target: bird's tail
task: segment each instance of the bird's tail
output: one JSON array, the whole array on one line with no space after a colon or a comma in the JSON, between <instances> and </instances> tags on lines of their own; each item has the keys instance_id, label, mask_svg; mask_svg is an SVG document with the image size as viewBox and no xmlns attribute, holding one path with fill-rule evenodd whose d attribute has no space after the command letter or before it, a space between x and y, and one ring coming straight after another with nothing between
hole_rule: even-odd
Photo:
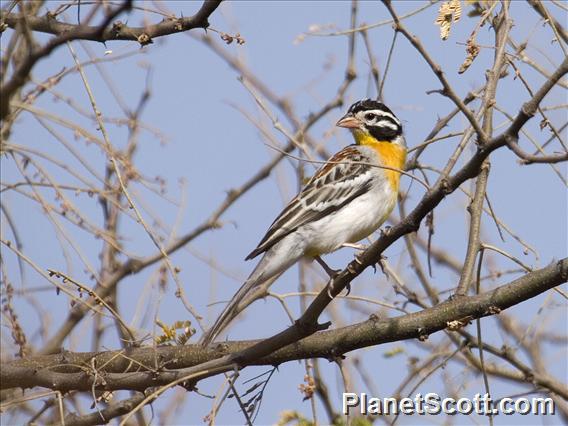
<instances>
[{"instance_id":1,"label":"bird's tail","mask_svg":"<svg viewBox=\"0 0 568 426\"><path fill-rule=\"evenodd\" d=\"M305 248L302 241L298 241L294 239L286 238L279 242L265 253L249 277L233 297L210 329L205 332L199 342L205 347L214 340L240 312L256 300L266 296L267 290L278 277L298 260L303 256Z\"/></svg>"},{"instance_id":2,"label":"bird's tail","mask_svg":"<svg viewBox=\"0 0 568 426\"><path fill-rule=\"evenodd\" d=\"M284 272L281 270L271 274L267 274L266 265L269 260L266 254L253 271L249 277L232 298L216 320L212 327L205 332L200 340L200 344L206 346L214 340L229 324L238 314L254 301L266 295L266 291L271 284Z\"/></svg>"}]
</instances>

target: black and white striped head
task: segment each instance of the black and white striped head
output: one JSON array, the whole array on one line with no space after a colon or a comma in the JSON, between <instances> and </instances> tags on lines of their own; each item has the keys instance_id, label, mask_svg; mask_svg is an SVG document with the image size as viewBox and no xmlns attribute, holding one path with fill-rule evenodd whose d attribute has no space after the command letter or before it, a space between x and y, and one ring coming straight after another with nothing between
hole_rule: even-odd
<instances>
[{"instance_id":1,"label":"black and white striped head","mask_svg":"<svg viewBox=\"0 0 568 426\"><path fill-rule=\"evenodd\" d=\"M361 142L361 140L370 136L379 141L384 141L399 144L404 146L405 144L402 134L402 123L387 106L378 101L369 99L363 99L351 105L346 114L337 122L337 126L347 128L352 131L357 142Z\"/></svg>"}]
</instances>

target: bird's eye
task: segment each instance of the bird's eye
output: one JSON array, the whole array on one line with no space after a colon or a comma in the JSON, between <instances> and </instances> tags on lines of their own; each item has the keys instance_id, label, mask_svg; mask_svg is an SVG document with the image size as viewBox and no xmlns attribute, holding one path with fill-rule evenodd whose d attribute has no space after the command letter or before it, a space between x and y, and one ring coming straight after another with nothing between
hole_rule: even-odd
<instances>
[{"instance_id":1,"label":"bird's eye","mask_svg":"<svg viewBox=\"0 0 568 426\"><path fill-rule=\"evenodd\" d=\"M364 115L366 120L371 121L375 119L376 118L376 114L372 113L368 113Z\"/></svg>"}]
</instances>

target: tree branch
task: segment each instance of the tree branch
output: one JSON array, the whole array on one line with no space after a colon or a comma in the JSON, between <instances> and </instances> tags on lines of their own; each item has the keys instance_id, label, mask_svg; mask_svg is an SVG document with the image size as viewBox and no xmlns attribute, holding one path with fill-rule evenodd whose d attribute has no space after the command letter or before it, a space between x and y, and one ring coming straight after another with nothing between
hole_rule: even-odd
<instances>
[{"instance_id":1,"label":"tree branch","mask_svg":"<svg viewBox=\"0 0 568 426\"><path fill-rule=\"evenodd\" d=\"M8 27L15 29L23 19L30 30L57 35L72 34L72 40L85 40L101 42L124 40L122 41L137 41L142 45L151 44L153 38L160 37L199 28L205 29L209 27L208 19L223 0L205 0L196 14L192 16L179 18L173 17L165 18L159 23L142 27L130 27L119 21L115 22L110 28L105 28L101 31L100 27L77 24L71 24L59 21L49 12L43 16L31 16L15 13L11 13L0 18Z\"/></svg>"},{"instance_id":2,"label":"tree branch","mask_svg":"<svg viewBox=\"0 0 568 426\"><path fill-rule=\"evenodd\" d=\"M123 389L138 390L165 385L186 375L189 371L216 360L220 361L214 369L209 370L204 368L199 379L234 369L234 359L239 359L240 365L275 365L294 360L310 358L332 358L357 349L389 342L415 338L424 339L431 334L448 328L455 321L470 320L492 315L538 295L568 280L568 257L546 267L529 273L509 283L479 295L454 299L416 313L380 320L374 315L367 321L330 331L321 332L282 348L274 352L266 351L265 347L271 339L251 341L230 341L204 348L200 345L148 347L96 353L83 353L63 352L59 354L37 356L2 364L0 370L1 389L26 388L38 386L65 391L74 390L90 392L93 386L99 390L114 390ZM96 378L91 366L98 366Z\"/></svg>"},{"instance_id":3,"label":"tree branch","mask_svg":"<svg viewBox=\"0 0 568 426\"><path fill-rule=\"evenodd\" d=\"M0 88L0 120L4 120L9 113L9 101L16 91L25 84L32 69L38 61L50 55L52 51L62 44L72 40L83 39L103 42L111 40L136 40L142 45L152 43L152 38L197 28L205 28L209 27L208 18L223 0L206 0L198 12L191 17L171 20L165 20L160 23L146 27L130 28L119 22L114 23L112 27L108 28L109 24L119 15L132 7L132 0L126 0L106 16L101 24L97 26L76 25L63 23L56 20L48 14L42 17L14 14L0 15L0 21L12 28L16 28L22 22L32 30L51 33L57 35L42 47L30 53L25 59L14 71L10 80Z\"/></svg>"},{"instance_id":4,"label":"tree branch","mask_svg":"<svg viewBox=\"0 0 568 426\"><path fill-rule=\"evenodd\" d=\"M544 20L549 22L549 23L556 31L565 43L568 43L568 33L560 23L553 17L549 14L541 1L537 0L526 0L534 9ZM560 39L558 42L561 43Z\"/></svg>"},{"instance_id":5,"label":"tree branch","mask_svg":"<svg viewBox=\"0 0 568 426\"><path fill-rule=\"evenodd\" d=\"M70 413L65 416L64 423L67 426L84 426L104 424L108 424L111 419L127 414L145 398L144 394L140 393L130 398L111 403L106 407L85 415L79 415L75 413Z\"/></svg>"},{"instance_id":6,"label":"tree branch","mask_svg":"<svg viewBox=\"0 0 568 426\"><path fill-rule=\"evenodd\" d=\"M28 55L14 71L10 80L0 87L0 120L4 120L10 112L9 105L10 100L17 90L25 84L32 69L38 61L50 55L52 51L68 41L75 39L75 31L63 33L47 42L43 47L31 51ZM102 23L95 27L88 27L93 35L102 33L110 23L114 19L123 12L131 8L131 0L127 0L106 16ZM0 21L5 21L8 17L0 16ZM25 17L24 25L27 20L30 16Z\"/></svg>"},{"instance_id":7,"label":"tree branch","mask_svg":"<svg viewBox=\"0 0 568 426\"><path fill-rule=\"evenodd\" d=\"M479 146L476 153L472 157L462 168L451 177L439 181L427 192L415 208L407 217L392 228L363 252L340 273L334 278L332 288L328 285L315 299L304 314L298 321L306 330L311 329L314 333L317 328L317 319L331 301L329 295L334 297L342 292L352 280L362 273L367 267L375 265L380 259L383 252L402 236L418 230L421 222L445 197L454 191L462 184L480 173L483 162L495 150L505 145L509 138L516 137L523 126L534 114L543 98L554 86L558 80L568 72L568 58L566 58L560 66L535 94L531 100L524 104L520 111L511 124L503 133L490 140L487 144Z\"/></svg>"},{"instance_id":8,"label":"tree branch","mask_svg":"<svg viewBox=\"0 0 568 426\"><path fill-rule=\"evenodd\" d=\"M508 148L512 150L521 160L520 160L523 164L546 163L552 164L561 162L568 161L568 153L561 154L541 155L534 155L526 152L519 146L518 141L518 137L512 137L507 140L507 144Z\"/></svg>"},{"instance_id":9,"label":"tree branch","mask_svg":"<svg viewBox=\"0 0 568 426\"><path fill-rule=\"evenodd\" d=\"M485 200L490 167L488 157L483 163L476 181L476 187L474 196L469 206L470 219L467 251L458 286L455 293L460 297L467 293L473 278L474 265L481 246L480 236L481 228L481 218L483 210L483 204ZM490 137L493 133L493 112L498 81L502 72L506 68L505 51L506 43L512 23L509 19L508 12L509 2L503 2L500 13L493 20L493 26L495 30L495 44L494 63L492 69L486 73L487 83L484 91L482 108L483 116L483 131Z\"/></svg>"},{"instance_id":10,"label":"tree branch","mask_svg":"<svg viewBox=\"0 0 568 426\"><path fill-rule=\"evenodd\" d=\"M401 32L416 49L428 64L443 86L443 94L451 99L454 103L466 117L477 134L479 142L482 144L487 143L488 137L471 111L454 91L444 74L441 67L432 59L420 41L419 38L413 35L402 25L399 17L392 6L391 0L382 0L392 17L394 21L394 30Z\"/></svg>"}]
</instances>

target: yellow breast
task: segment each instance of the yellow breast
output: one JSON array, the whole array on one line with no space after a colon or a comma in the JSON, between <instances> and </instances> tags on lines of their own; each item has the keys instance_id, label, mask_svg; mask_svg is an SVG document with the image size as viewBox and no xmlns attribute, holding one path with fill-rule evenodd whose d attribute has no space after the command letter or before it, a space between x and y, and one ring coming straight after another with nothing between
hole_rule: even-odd
<instances>
[{"instance_id":1,"label":"yellow breast","mask_svg":"<svg viewBox=\"0 0 568 426\"><path fill-rule=\"evenodd\" d=\"M369 135L356 135L356 140L359 145L367 146L375 150L383 165L392 169L403 170L405 165L406 157L406 149L400 145L386 141L380 141ZM394 170L384 169L383 170L394 192L398 192L400 173Z\"/></svg>"}]
</instances>

